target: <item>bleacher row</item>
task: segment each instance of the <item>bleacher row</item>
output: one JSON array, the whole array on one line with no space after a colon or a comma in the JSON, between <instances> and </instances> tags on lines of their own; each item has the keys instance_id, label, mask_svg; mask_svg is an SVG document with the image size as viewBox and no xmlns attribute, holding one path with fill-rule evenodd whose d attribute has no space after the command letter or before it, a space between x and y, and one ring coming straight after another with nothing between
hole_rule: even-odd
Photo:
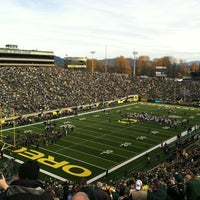
<instances>
[{"instance_id":1,"label":"bleacher row","mask_svg":"<svg viewBox=\"0 0 200 200\"><path fill-rule=\"evenodd\" d=\"M192 100L197 99L200 95L200 82L177 82L174 80L156 78L156 77L149 78L133 77L122 74L98 73L93 73L77 71L72 71L65 69L53 67L48 68L44 67L37 68L35 67L1 67L0 72L0 82L1 86L0 90L1 94L0 98L2 113L3 116L23 115L24 114L34 113L74 106L90 104L98 102L103 102L118 99L133 94L137 94L142 98L150 100L163 100L169 103L177 103L177 99L182 99L188 104L192 104Z\"/></svg>"}]
</instances>

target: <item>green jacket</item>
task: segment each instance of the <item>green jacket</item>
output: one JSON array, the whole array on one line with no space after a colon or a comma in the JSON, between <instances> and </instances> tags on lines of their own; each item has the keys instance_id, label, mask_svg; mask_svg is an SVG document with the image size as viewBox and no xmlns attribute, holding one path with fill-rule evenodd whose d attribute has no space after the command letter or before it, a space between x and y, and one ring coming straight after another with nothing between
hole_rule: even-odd
<instances>
[{"instance_id":1,"label":"green jacket","mask_svg":"<svg viewBox=\"0 0 200 200\"><path fill-rule=\"evenodd\" d=\"M192 179L186 182L186 192L187 200L200 200L200 183L199 179Z\"/></svg>"},{"instance_id":2,"label":"green jacket","mask_svg":"<svg viewBox=\"0 0 200 200\"><path fill-rule=\"evenodd\" d=\"M167 200L167 192L165 190L161 189L159 190L155 190L152 192L148 191L147 196L147 200Z\"/></svg>"}]
</instances>

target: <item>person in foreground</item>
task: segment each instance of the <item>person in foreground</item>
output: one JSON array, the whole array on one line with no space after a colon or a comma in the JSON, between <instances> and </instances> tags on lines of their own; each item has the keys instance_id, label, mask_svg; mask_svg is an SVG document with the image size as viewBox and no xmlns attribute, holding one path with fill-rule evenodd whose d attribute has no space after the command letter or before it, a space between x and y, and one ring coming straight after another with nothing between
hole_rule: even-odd
<instances>
[{"instance_id":1,"label":"person in foreground","mask_svg":"<svg viewBox=\"0 0 200 200\"><path fill-rule=\"evenodd\" d=\"M0 193L0 200L36 200L34 199L41 200L53 200L53 198L50 194L50 193L44 190L42 184L38 179L40 167L38 163L35 161L29 160L25 162L19 167L18 174L18 179L13 181L10 185L7 184L4 176L2 174L2 179L0 179L0 188L4 189L5 190Z\"/></svg>"},{"instance_id":2,"label":"person in foreground","mask_svg":"<svg viewBox=\"0 0 200 200\"><path fill-rule=\"evenodd\" d=\"M83 192L77 192L72 198L72 200L90 200L87 194Z\"/></svg>"}]
</instances>

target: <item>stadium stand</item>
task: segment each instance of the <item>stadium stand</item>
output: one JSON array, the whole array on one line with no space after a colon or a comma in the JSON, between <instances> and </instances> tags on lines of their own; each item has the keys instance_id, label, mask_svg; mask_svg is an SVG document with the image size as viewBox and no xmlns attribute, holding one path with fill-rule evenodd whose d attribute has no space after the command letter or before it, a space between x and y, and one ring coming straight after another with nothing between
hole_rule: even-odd
<instances>
[{"instance_id":1,"label":"stadium stand","mask_svg":"<svg viewBox=\"0 0 200 200\"><path fill-rule=\"evenodd\" d=\"M154 100L164 101L168 103L177 103L181 101L187 104L192 104L194 99L198 99L200 92L199 82L177 82L173 80L167 80L154 77L146 79L139 77L133 77L122 74L96 73L92 74L88 72L74 71L53 67L5 67L1 67L0 73L1 91L1 108L4 110L3 114L7 116L12 115L14 110L15 114L19 115L42 112L62 108L108 101L118 99L133 94L138 94L141 99L145 99L149 101L156 101Z\"/></svg>"},{"instance_id":2,"label":"stadium stand","mask_svg":"<svg viewBox=\"0 0 200 200\"><path fill-rule=\"evenodd\" d=\"M200 82L177 82L173 80L159 79L155 77L150 78L132 77L122 74L110 74L92 73L78 71L74 71L53 67L1 67L0 71L1 95L0 99L1 103L2 117L9 117L13 116L13 110L18 119L17 123L32 123L32 120L40 120L40 114L46 111L61 109L102 102L118 99L133 94L138 94L140 98L149 101L156 101L154 100L164 101L170 104L184 103L186 105L193 105L193 100L200 96ZM153 193L157 193L156 199L167 199L163 197L168 195L171 184L177 184L175 174L180 173L185 185L189 185L186 189L183 198L187 197L187 200L200 198L200 192L196 188L200 187L199 173L200 147L198 142L199 138L190 138L190 141L185 141L185 143L175 147L180 151L176 153L173 158L147 172L132 172L129 178L122 178L118 180L110 180L109 183L103 183L101 187L109 192L110 199L116 200L121 199L135 189L136 180L140 179L146 185L148 189L144 189L147 193L147 200ZM70 200L80 187L80 183L66 182L62 182L49 177L43 180L46 190L50 192L52 196L56 199ZM15 164L12 159L4 164L3 172L8 177L13 175L8 173L16 173L15 168ZM29 117L21 119L21 116L36 113L34 119ZM193 144L192 148L188 148L188 144ZM64 115L70 114L65 111ZM6 125L9 126L9 120ZM93 184L90 188L94 188ZM123 193L121 192L123 185Z\"/></svg>"},{"instance_id":3,"label":"stadium stand","mask_svg":"<svg viewBox=\"0 0 200 200\"><path fill-rule=\"evenodd\" d=\"M26 66L33 67L31 66L39 67L43 66L44 67L54 66L54 53L51 51L47 51L29 50L19 49L17 45L7 44L4 48L0 48L0 67L4 67L7 66L11 67L16 66L22 67L23 66L28 67Z\"/></svg>"}]
</instances>

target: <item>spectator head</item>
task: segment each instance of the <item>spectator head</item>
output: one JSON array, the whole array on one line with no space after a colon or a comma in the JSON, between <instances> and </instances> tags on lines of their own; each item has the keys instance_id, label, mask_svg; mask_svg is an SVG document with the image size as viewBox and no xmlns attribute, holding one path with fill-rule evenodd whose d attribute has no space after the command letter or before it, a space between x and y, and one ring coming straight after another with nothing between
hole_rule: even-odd
<instances>
[{"instance_id":1,"label":"spectator head","mask_svg":"<svg viewBox=\"0 0 200 200\"><path fill-rule=\"evenodd\" d=\"M83 185L87 185L87 179L83 178L82 178L80 182L80 185L85 186Z\"/></svg>"},{"instance_id":2,"label":"spectator head","mask_svg":"<svg viewBox=\"0 0 200 200\"><path fill-rule=\"evenodd\" d=\"M29 160L25 162L19 167L18 173L19 179L24 180L28 179L29 180L37 180L39 175L40 166L39 166L38 162L30 160Z\"/></svg>"},{"instance_id":3,"label":"spectator head","mask_svg":"<svg viewBox=\"0 0 200 200\"><path fill-rule=\"evenodd\" d=\"M161 184L159 180L158 179L154 179L152 182L152 188L154 191L162 189L161 188Z\"/></svg>"},{"instance_id":4,"label":"spectator head","mask_svg":"<svg viewBox=\"0 0 200 200\"><path fill-rule=\"evenodd\" d=\"M192 177L190 173L187 173L184 178L186 182L187 181L190 180Z\"/></svg>"},{"instance_id":5,"label":"spectator head","mask_svg":"<svg viewBox=\"0 0 200 200\"><path fill-rule=\"evenodd\" d=\"M136 191L137 190L141 190L142 186L142 181L141 180L137 180L135 186Z\"/></svg>"},{"instance_id":6,"label":"spectator head","mask_svg":"<svg viewBox=\"0 0 200 200\"><path fill-rule=\"evenodd\" d=\"M97 182L97 188L102 188L103 186L102 182Z\"/></svg>"},{"instance_id":7,"label":"spectator head","mask_svg":"<svg viewBox=\"0 0 200 200\"><path fill-rule=\"evenodd\" d=\"M77 192L74 196L73 194L72 200L90 200L87 194L83 192Z\"/></svg>"},{"instance_id":8,"label":"spectator head","mask_svg":"<svg viewBox=\"0 0 200 200\"><path fill-rule=\"evenodd\" d=\"M198 176L199 174L199 173L198 169L192 169L191 171L193 176Z\"/></svg>"},{"instance_id":9,"label":"spectator head","mask_svg":"<svg viewBox=\"0 0 200 200\"><path fill-rule=\"evenodd\" d=\"M180 183L181 182L183 182L183 176L179 173L175 173L174 176L175 180Z\"/></svg>"}]
</instances>

